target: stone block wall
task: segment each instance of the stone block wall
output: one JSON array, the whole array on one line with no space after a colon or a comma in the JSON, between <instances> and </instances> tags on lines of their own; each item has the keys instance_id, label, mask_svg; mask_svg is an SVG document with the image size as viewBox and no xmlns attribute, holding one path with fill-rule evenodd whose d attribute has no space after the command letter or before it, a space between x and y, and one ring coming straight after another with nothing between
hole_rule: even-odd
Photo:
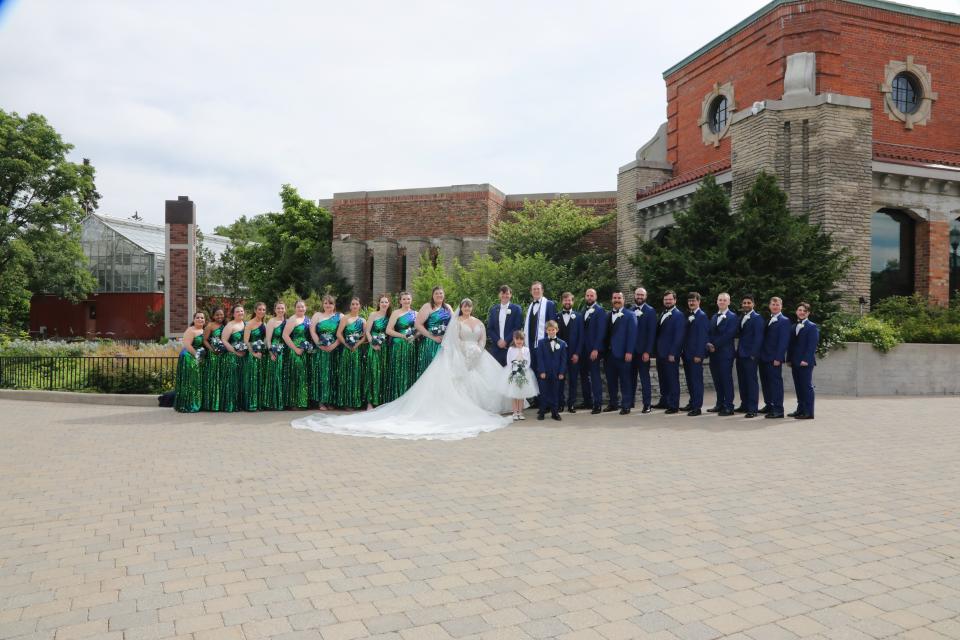
<instances>
[{"instance_id":1,"label":"stone block wall","mask_svg":"<svg viewBox=\"0 0 960 640\"><path fill-rule=\"evenodd\" d=\"M637 192L670 178L672 171L670 164L654 161L636 160L620 168L617 179L616 212L616 263L618 284L629 291L638 284L636 271L630 259L636 254L639 237L645 237L647 231L636 213Z\"/></svg>"}]
</instances>

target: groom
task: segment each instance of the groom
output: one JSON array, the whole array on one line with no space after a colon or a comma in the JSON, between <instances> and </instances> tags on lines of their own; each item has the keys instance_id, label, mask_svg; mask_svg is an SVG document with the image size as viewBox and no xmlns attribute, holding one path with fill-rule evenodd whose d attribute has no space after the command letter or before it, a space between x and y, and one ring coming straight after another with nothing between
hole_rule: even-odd
<instances>
[{"instance_id":1,"label":"groom","mask_svg":"<svg viewBox=\"0 0 960 640\"><path fill-rule=\"evenodd\" d=\"M532 300L526 311L523 325L526 338L526 342L531 354L531 369L539 375L537 349L538 343L546 337L546 322L556 319L556 307L554 302L544 297L544 290L541 282L535 281L531 286L530 292ZM532 403L536 402L535 398Z\"/></svg>"}]
</instances>

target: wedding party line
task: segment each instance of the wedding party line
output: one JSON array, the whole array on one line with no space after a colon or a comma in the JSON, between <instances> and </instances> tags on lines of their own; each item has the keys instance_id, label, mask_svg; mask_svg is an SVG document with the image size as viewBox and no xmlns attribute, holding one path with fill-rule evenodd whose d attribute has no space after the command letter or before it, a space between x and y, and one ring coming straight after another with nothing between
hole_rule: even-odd
<instances>
[{"instance_id":1,"label":"wedding party line","mask_svg":"<svg viewBox=\"0 0 960 640\"><path fill-rule=\"evenodd\" d=\"M814 413L813 369L819 337L818 326L809 320L810 305L799 302L794 324L783 314L783 301L776 296L768 301L769 318L759 315L753 295L741 295L739 316L730 309L731 295L722 292L716 299L717 312L708 318L695 291L686 295L686 311L679 310L676 292L664 291L661 312L649 305L646 289L638 286L630 304L619 290L612 295L609 309L598 303L595 289L584 292L584 304L574 309L574 294L563 292L559 303L546 297L541 283L534 282L526 310L512 302L512 290L506 284L499 289L500 302L489 308L485 324L473 318L473 303L466 298L455 313L440 286L433 289L430 301L414 311L411 294L401 291L397 310L388 294L378 297L376 309L363 318L360 298L352 298L347 312L338 311L333 296L322 297L322 308L309 317L305 302L298 299L290 316L284 302L277 302L268 320L266 303L256 303L250 320L241 304L210 313L197 312L185 333L177 368L175 409L182 412L305 409L369 410L400 399L425 373L437 357L454 316L470 336L454 342L464 359L446 375L458 379L458 371L476 368L475 351L485 349L503 373L487 370L486 381L466 386L485 386L490 400L473 399L487 410L522 420L527 402L537 408L537 418L560 420L562 411L616 412L626 416L635 408L638 385L642 414L661 408L668 414L702 415L704 400L704 364L708 367L716 392L716 403L706 411L725 417L737 413L752 417L813 419ZM783 377L784 364L790 367L797 398L797 410L785 415ZM660 396L656 405L652 401L651 362L656 367ZM681 368L690 400L681 408ZM734 407L734 369L737 374L739 405Z\"/></svg>"}]
</instances>

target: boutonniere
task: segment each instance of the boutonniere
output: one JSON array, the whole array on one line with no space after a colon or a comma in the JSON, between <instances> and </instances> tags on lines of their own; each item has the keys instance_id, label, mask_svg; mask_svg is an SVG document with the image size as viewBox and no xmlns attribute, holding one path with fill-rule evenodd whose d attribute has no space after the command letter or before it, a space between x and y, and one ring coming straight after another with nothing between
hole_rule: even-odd
<instances>
[{"instance_id":1,"label":"boutonniere","mask_svg":"<svg viewBox=\"0 0 960 640\"><path fill-rule=\"evenodd\" d=\"M560 345L559 342L553 341L552 341L550 345L550 347L552 351L556 351L560 349Z\"/></svg>"},{"instance_id":2,"label":"boutonniere","mask_svg":"<svg viewBox=\"0 0 960 640\"><path fill-rule=\"evenodd\" d=\"M643 316L643 312L642 308L638 308L635 310L635 314L637 318L639 318Z\"/></svg>"},{"instance_id":3,"label":"boutonniere","mask_svg":"<svg viewBox=\"0 0 960 640\"><path fill-rule=\"evenodd\" d=\"M571 311L570 314L569 313L571 319L575 319L577 317L575 312Z\"/></svg>"},{"instance_id":4,"label":"boutonniere","mask_svg":"<svg viewBox=\"0 0 960 640\"><path fill-rule=\"evenodd\" d=\"M695 314L690 314L688 317L688 322L693 322L695 319Z\"/></svg>"},{"instance_id":5,"label":"boutonniere","mask_svg":"<svg viewBox=\"0 0 960 640\"><path fill-rule=\"evenodd\" d=\"M590 307L586 312L584 318L589 317L595 310L595 308L594 307Z\"/></svg>"},{"instance_id":6,"label":"boutonniere","mask_svg":"<svg viewBox=\"0 0 960 640\"><path fill-rule=\"evenodd\" d=\"M508 308L505 313L506 315L510 315L512 313L512 309Z\"/></svg>"},{"instance_id":7,"label":"boutonniere","mask_svg":"<svg viewBox=\"0 0 960 640\"><path fill-rule=\"evenodd\" d=\"M614 322L621 317L622 317L623 313L622 311L618 311L612 314L612 322Z\"/></svg>"}]
</instances>

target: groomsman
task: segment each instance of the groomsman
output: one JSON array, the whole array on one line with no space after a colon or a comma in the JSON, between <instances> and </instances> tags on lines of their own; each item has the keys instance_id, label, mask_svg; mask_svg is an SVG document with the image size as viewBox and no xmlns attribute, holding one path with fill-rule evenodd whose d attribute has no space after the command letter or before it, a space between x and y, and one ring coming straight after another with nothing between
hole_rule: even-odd
<instances>
[{"instance_id":1,"label":"groomsman","mask_svg":"<svg viewBox=\"0 0 960 640\"><path fill-rule=\"evenodd\" d=\"M631 372L631 388L636 392L637 382L639 377L643 405L642 413L650 413L652 401L651 394L651 383L649 370L651 357L654 353L657 324L657 318L655 310L646 302L647 292L643 287L638 287L635 291L635 302L631 309L637 320L637 330Z\"/></svg>"},{"instance_id":2,"label":"groomsman","mask_svg":"<svg viewBox=\"0 0 960 640\"><path fill-rule=\"evenodd\" d=\"M567 383L560 385L560 409L567 408L568 413L575 413L574 405L576 401L581 345L582 347L583 322L582 313L573 309L574 298L572 292L564 292L561 297L561 308L557 315L558 333L559 338L567 344L568 363L567 372Z\"/></svg>"},{"instance_id":3,"label":"groomsman","mask_svg":"<svg viewBox=\"0 0 960 640\"><path fill-rule=\"evenodd\" d=\"M531 367L534 372L538 372L538 355L537 346L546 337L545 328L546 322L553 320L556 316L556 308L554 302L544 297L543 283L536 281L531 286L532 301L527 309L523 327L525 331L527 345L531 353ZM537 405L537 399L530 400L533 405Z\"/></svg>"},{"instance_id":4,"label":"groomsman","mask_svg":"<svg viewBox=\"0 0 960 640\"><path fill-rule=\"evenodd\" d=\"M782 374L782 367L790 340L790 334L792 326L788 318L782 314L782 300L778 297L771 297L769 304L771 316L766 326L759 356L760 376L764 402L764 406L760 411L767 418L784 418L784 394Z\"/></svg>"},{"instance_id":5,"label":"groomsman","mask_svg":"<svg viewBox=\"0 0 960 640\"><path fill-rule=\"evenodd\" d=\"M707 350L709 354L709 364L717 395L716 405L707 411L722 416L734 415L733 394L733 364L735 355L734 342L738 328L737 315L729 309L730 297L728 293L719 293L717 300L718 312L711 317L708 335Z\"/></svg>"},{"instance_id":6,"label":"groomsman","mask_svg":"<svg viewBox=\"0 0 960 640\"><path fill-rule=\"evenodd\" d=\"M687 297L688 306L687 325L684 338L682 355L684 368L684 372L690 397L690 401L685 408L688 416L697 416L701 415L704 391L703 368L703 362L707 354L706 344L709 325L708 317L700 307L701 299L700 294L696 292L690 292Z\"/></svg>"},{"instance_id":7,"label":"groomsman","mask_svg":"<svg viewBox=\"0 0 960 640\"><path fill-rule=\"evenodd\" d=\"M492 306L489 310L487 324L487 335L491 344L490 352L502 366L506 366L506 354L511 342L514 331L522 329L523 323L523 313L519 305L512 303L512 289L506 285L502 285L499 289L500 303Z\"/></svg>"},{"instance_id":8,"label":"groomsman","mask_svg":"<svg viewBox=\"0 0 960 640\"><path fill-rule=\"evenodd\" d=\"M815 397L814 386L812 382L813 369L816 364L816 352L819 341L819 327L808 319L811 308L807 302L801 302L796 311L798 322L793 328L787 357L792 369L792 375L798 403L796 411L789 414L796 419L814 419L814 409Z\"/></svg>"},{"instance_id":9,"label":"groomsman","mask_svg":"<svg viewBox=\"0 0 960 640\"><path fill-rule=\"evenodd\" d=\"M633 406L635 386L631 387L631 374L633 351L635 347L637 323L635 314L624 308L623 292L613 292L612 297L612 304L607 331L607 346L604 357L604 363L608 389L608 405L604 411L613 411L619 408L621 415L628 415Z\"/></svg>"},{"instance_id":10,"label":"groomsman","mask_svg":"<svg viewBox=\"0 0 960 640\"><path fill-rule=\"evenodd\" d=\"M663 296L664 310L661 314L658 323L658 333L656 341L656 363L661 393L661 399L657 406L661 408L666 408L666 414L679 414L679 397L680 393L679 372L679 365L686 326L686 320L683 314L676 308L676 295L674 291L668 289Z\"/></svg>"},{"instance_id":11,"label":"groomsman","mask_svg":"<svg viewBox=\"0 0 960 640\"><path fill-rule=\"evenodd\" d=\"M584 399L581 408L590 409L592 414L601 414L602 394L601 365L607 327L607 314L603 307L597 303L597 292L592 288L586 290L585 295L586 306L583 311L583 328L580 359L580 367L581 387Z\"/></svg>"},{"instance_id":12,"label":"groomsman","mask_svg":"<svg viewBox=\"0 0 960 640\"><path fill-rule=\"evenodd\" d=\"M757 360L763 340L764 327L763 318L754 309L754 299L752 295L748 294L743 296L741 306L743 313L740 320L739 336L736 365L740 400L740 404L735 411L741 413L745 413L747 418L755 418L758 412L759 392L757 374Z\"/></svg>"},{"instance_id":13,"label":"groomsman","mask_svg":"<svg viewBox=\"0 0 960 640\"><path fill-rule=\"evenodd\" d=\"M560 385L562 385L567 371L567 363L568 359L566 342L557 337L558 325L556 321L551 320L545 323L546 336L537 347L540 369L537 373L540 389L540 401L538 409L538 420L543 420L546 410L550 411L552 419L560 422L561 418L559 413Z\"/></svg>"}]
</instances>

